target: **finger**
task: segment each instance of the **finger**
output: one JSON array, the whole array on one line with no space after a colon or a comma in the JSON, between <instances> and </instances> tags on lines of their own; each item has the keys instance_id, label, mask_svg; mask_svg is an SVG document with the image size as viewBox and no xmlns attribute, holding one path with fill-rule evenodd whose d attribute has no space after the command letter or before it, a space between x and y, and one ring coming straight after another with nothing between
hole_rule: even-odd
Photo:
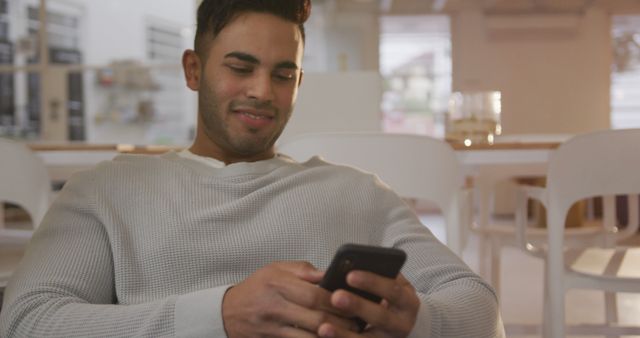
<instances>
[{"instance_id":1,"label":"finger","mask_svg":"<svg viewBox=\"0 0 640 338\"><path fill-rule=\"evenodd\" d=\"M265 334L261 336L267 337L280 338L316 338L316 333L308 331L298 327L281 325L279 327L275 328L269 333Z\"/></svg>"},{"instance_id":2,"label":"finger","mask_svg":"<svg viewBox=\"0 0 640 338\"><path fill-rule=\"evenodd\" d=\"M347 275L347 283L354 288L360 289L379 296L386 300L391 307L404 307L404 305L417 306L417 304L414 300L415 296L415 290L411 284L400 274L396 279L387 278L365 271L353 271Z\"/></svg>"},{"instance_id":3,"label":"finger","mask_svg":"<svg viewBox=\"0 0 640 338\"><path fill-rule=\"evenodd\" d=\"M386 309L381 305L372 302L359 296L344 290L338 290L331 295L331 303L337 308L343 311L352 317L358 317L373 326L377 326L382 325L386 327L393 326L396 319L394 315L390 310Z\"/></svg>"},{"instance_id":4,"label":"finger","mask_svg":"<svg viewBox=\"0 0 640 338\"><path fill-rule=\"evenodd\" d=\"M335 315L344 317L348 317L347 314L334 307L331 303L331 292L324 289L300 280L293 278L287 278L283 279L275 279L270 282L271 286L274 287L283 298L288 301L308 309L318 310L334 314Z\"/></svg>"},{"instance_id":5,"label":"finger","mask_svg":"<svg viewBox=\"0 0 640 338\"><path fill-rule=\"evenodd\" d=\"M389 308L379 303L375 303L344 290L338 290L332 294L331 301L333 305L354 317L359 317L371 326L367 330L373 329L375 331L385 332L394 335L398 334L403 335L408 334L414 326L419 305L419 300L415 300L417 305L411 304L402 304L398 305L397 309Z\"/></svg>"},{"instance_id":6,"label":"finger","mask_svg":"<svg viewBox=\"0 0 640 338\"><path fill-rule=\"evenodd\" d=\"M315 284L319 283L324 275L324 272L316 269L313 265L308 262L304 261L289 261L283 262L274 263L280 270L286 271L291 273L297 277L308 282Z\"/></svg>"},{"instance_id":7,"label":"finger","mask_svg":"<svg viewBox=\"0 0 640 338\"><path fill-rule=\"evenodd\" d=\"M324 311L315 311L290 303L281 310L281 316L284 318L289 318L285 322L297 327L299 327L313 332L317 331L321 324L325 323L329 323L336 327L352 331L356 331L359 329L355 321L347 318L334 315Z\"/></svg>"},{"instance_id":8,"label":"finger","mask_svg":"<svg viewBox=\"0 0 640 338\"><path fill-rule=\"evenodd\" d=\"M354 338L361 337L363 336L353 331L342 329L344 328L337 327L329 323L326 323L321 325L318 329L317 333L319 337L326 338Z\"/></svg>"}]
</instances>

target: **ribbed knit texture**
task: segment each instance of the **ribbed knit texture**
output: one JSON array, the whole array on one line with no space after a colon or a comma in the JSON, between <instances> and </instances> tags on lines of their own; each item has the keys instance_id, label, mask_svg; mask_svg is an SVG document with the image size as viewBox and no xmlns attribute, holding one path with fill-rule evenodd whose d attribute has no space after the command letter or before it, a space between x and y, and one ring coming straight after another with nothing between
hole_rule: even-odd
<instances>
[{"instance_id":1,"label":"ribbed knit texture","mask_svg":"<svg viewBox=\"0 0 640 338\"><path fill-rule=\"evenodd\" d=\"M44 336L49 337L130 336L224 336L220 307L225 290L271 262L285 260L306 260L321 269L326 269L337 247L346 242L399 247L407 252L408 260L402 272L415 286L422 301L420 316L412 337L493 337L499 335L498 308L494 291L433 236L406 205L374 176L347 167L332 165L316 158L301 164L282 156L254 163L237 163L218 169L168 153L160 156L123 155L92 170L75 175L64 187L32 239L22 263L6 290L0 321L0 336Z\"/></svg>"}]
</instances>

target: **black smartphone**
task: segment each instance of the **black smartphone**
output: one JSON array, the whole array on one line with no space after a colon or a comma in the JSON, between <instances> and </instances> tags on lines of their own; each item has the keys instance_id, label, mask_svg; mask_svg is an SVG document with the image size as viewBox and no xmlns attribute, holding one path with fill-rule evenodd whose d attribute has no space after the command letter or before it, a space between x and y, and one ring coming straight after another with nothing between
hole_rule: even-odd
<instances>
[{"instance_id":1,"label":"black smartphone","mask_svg":"<svg viewBox=\"0 0 640 338\"><path fill-rule=\"evenodd\" d=\"M361 270L371 272L389 278L395 278L401 269L406 259L406 253L399 249L383 247L354 244L344 244L338 250L335 255L320 284L320 286L330 291L341 289L351 292L371 301L377 303L382 299L378 296L349 286L346 281L346 277L349 272L355 270ZM367 323L359 318L355 318L361 332L366 327Z\"/></svg>"}]
</instances>

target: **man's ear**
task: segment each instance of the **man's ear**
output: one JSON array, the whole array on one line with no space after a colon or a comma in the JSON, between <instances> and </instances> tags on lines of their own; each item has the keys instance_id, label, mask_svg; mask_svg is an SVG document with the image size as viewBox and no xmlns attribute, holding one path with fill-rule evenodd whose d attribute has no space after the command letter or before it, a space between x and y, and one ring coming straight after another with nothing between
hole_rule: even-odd
<instances>
[{"instance_id":1,"label":"man's ear","mask_svg":"<svg viewBox=\"0 0 640 338\"><path fill-rule=\"evenodd\" d=\"M300 75L298 83L298 86L299 88L302 83L304 72L303 68L302 70L301 68Z\"/></svg>"},{"instance_id":2,"label":"man's ear","mask_svg":"<svg viewBox=\"0 0 640 338\"><path fill-rule=\"evenodd\" d=\"M201 67L201 62L200 58L197 53L193 50L188 49L183 53L182 62L183 69L187 87L194 91L198 91L199 87L202 68Z\"/></svg>"}]
</instances>

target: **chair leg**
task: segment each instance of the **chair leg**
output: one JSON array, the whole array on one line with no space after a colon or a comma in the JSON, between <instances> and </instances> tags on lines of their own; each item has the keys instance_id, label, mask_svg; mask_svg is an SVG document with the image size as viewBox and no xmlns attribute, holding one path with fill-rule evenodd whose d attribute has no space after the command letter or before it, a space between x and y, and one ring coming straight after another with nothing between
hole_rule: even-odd
<instances>
[{"instance_id":1,"label":"chair leg","mask_svg":"<svg viewBox=\"0 0 640 338\"><path fill-rule=\"evenodd\" d=\"M542 329L542 337L551 337L551 313L549 300L548 283L545 276L543 284L543 304Z\"/></svg>"},{"instance_id":2,"label":"chair leg","mask_svg":"<svg viewBox=\"0 0 640 338\"><path fill-rule=\"evenodd\" d=\"M490 282L489 267L488 268L489 255L488 250L490 246L490 240L488 236L483 233L478 233L478 264L479 274Z\"/></svg>"},{"instance_id":3,"label":"chair leg","mask_svg":"<svg viewBox=\"0 0 640 338\"><path fill-rule=\"evenodd\" d=\"M0 202L0 229L4 229L5 227L5 209L4 211L5 204L2 202Z\"/></svg>"},{"instance_id":4,"label":"chair leg","mask_svg":"<svg viewBox=\"0 0 640 338\"><path fill-rule=\"evenodd\" d=\"M490 284L494 287L495 291L500 299L501 279L501 241L495 238L490 240L491 245L490 250Z\"/></svg>"},{"instance_id":5,"label":"chair leg","mask_svg":"<svg viewBox=\"0 0 640 338\"><path fill-rule=\"evenodd\" d=\"M604 292L605 302L605 320L607 325L614 323L618 323L618 319L617 300L615 292ZM620 336L615 334L611 334L606 336L608 338L619 338Z\"/></svg>"},{"instance_id":6,"label":"chair leg","mask_svg":"<svg viewBox=\"0 0 640 338\"><path fill-rule=\"evenodd\" d=\"M546 274L546 283L547 291L546 302L548 305L547 314L549 335L544 337L557 338L565 338L565 298L564 287L561 278L550 273L552 269L547 268ZM556 284L549 284L553 281ZM550 263L546 262L548 267Z\"/></svg>"}]
</instances>

